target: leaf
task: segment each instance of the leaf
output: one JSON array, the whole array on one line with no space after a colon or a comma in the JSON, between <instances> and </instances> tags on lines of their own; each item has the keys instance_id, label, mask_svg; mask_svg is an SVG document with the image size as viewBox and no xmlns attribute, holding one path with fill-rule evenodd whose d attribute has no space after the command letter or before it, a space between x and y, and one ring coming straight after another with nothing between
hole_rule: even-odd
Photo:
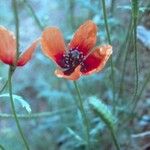
<instances>
[{"instance_id":1,"label":"leaf","mask_svg":"<svg viewBox=\"0 0 150 150\"><path fill-rule=\"evenodd\" d=\"M32 113L30 112L32 111L30 106L27 102L26 100L25 100L20 96L13 94L13 99L15 103L15 99L16 100L20 103L23 108L25 108L28 113ZM4 93L6 94L2 94L1 93L0 98L3 97L10 97L9 94L10 93Z\"/></svg>"}]
</instances>

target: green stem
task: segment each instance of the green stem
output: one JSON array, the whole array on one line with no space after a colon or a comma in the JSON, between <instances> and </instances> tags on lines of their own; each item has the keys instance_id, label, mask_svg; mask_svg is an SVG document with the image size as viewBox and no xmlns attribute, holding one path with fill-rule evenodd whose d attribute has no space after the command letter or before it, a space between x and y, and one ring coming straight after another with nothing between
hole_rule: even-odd
<instances>
[{"instance_id":1,"label":"green stem","mask_svg":"<svg viewBox=\"0 0 150 150\"><path fill-rule=\"evenodd\" d=\"M114 14L114 9L116 4L116 0L112 0L111 3L111 8L110 9L112 17Z\"/></svg>"},{"instance_id":2,"label":"green stem","mask_svg":"<svg viewBox=\"0 0 150 150\"><path fill-rule=\"evenodd\" d=\"M115 146L117 150L120 150L120 147L117 141L116 135L115 135L114 131L111 130L112 139L113 139Z\"/></svg>"},{"instance_id":3,"label":"green stem","mask_svg":"<svg viewBox=\"0 0 150 150\"><path fill-rule=\"evenodd\" d=\"M111 44L111 40L109 30L108 24L107 15L106 9L105 0L102 0L102 6L104 19L105 25L105 29L107 34L107 38L110 45Z\"/></svg>"},{"instance_id":4,"label":"green stem","mask_svg":"<svg viewBox=\"0 0 150 150\"><path fill-rule=\"evenodd\" d=\"M107 38L110 45L111 45L111 41L109 29L108 24L107 18L107 14L106 9L105 0L102 0L102 6L104 18L106 32L107 34ZM111 67L111 72L112 82L113 96L113 109L115 112L115 80L114 76L115 78L114 73L114 67L112 55L110 59Z\"/></svg>"},{"instance_id":5,"label":"green stem","mask_svg":"<svg viewBox=\"0 0 150 150\"><path fill-rule=\"evenodd\" d=\"M68 13L69 13L68 18L69 16L68 21L70 22L71 32L75 27L75 20L76 20L74 15L75 5L75 1L71 1L73 0L69 1L69 6L68 10L69 8Z\"/></svg>"},{"instance_id":6,"label":"green stem","mask_svg":"<svg viewBox=\"0 0 150 150\"><path fill-rule=\"evenodd\" d=\"M122 56L125 56L122 54L126 52L123 52L127 49L124 48L125 46L128 47L126 46L129 41L131 41L131 36L132 38L131 34L133 31L132 19L129 24L128 28L124 41L120 46L118 52L115 62L116 65L118 65L118 62L120 64Z\"/></svg>"},{"instance_id":7,"label":"green stem","mask_svg":"<svg viewBox=\"0 0 150 150\"><path fill-rule=\"evenodd\" d=\"M44 27L41 23L39 19L35 13L34 10L30 4L27 0L24 0L24 2L28 8L31 13L31 14L33 18L37 24L40 30L43 30L44 28Z\"/></svg>"},{"instance_id":8,"label":"green stem","mask_svg":"<svg viewBox=\"0 0 150 150\"><path fill-rule=\"evenodd\" d=\"M30 150L27 142L24 135L19 122L18 118L16 113L15 106L13 98L12 89L12 80L11 82L12 76L12 67L10 66L8 78L9 93L11 104L11 106L12 112L14 116L17 127L20 134L25 145L27 150Z\"/></svg>"},{"instance_id":9,"label":"green stem","mask_svg":"<svg viewBox=\"0 0 150 150\"><path fill-rule=\"evenodd\" d=\"M135 72L136 76L135 83L135 90L132 102L134 103L136 99L138 91L138 85L139 87L138 82L139 74L138 76L139 72L138 74L138 59L137 44L137 27L138 13L138 8L139 10L138 5L138 0L132 0L132 12L133 24L134 28L133 32L134 40L134 45L135 59Z\"/></svg>"},{"instance_id":10,"label":"green stem","mask_svg":"<svg viewBox=\"0 0 150 150\"><path fill-rule=\"evenodd\" d=\"M150 71L149 74L147 78L145 79L141 89L138 95L137 94L137 98L134 104L133 105L131 113L131 115L127 116L122 122L123 126L128 120L128 122L138 116L134 115L135 111L136 108L141 97L143 92L150 81ZM131 104L132 103L128 104L131 105Z\"/></svg>"},{"instance_id":11,"label":"green stem","mask_svg":"<svg viewBox=\"0 0 150 150\"><path fill-rule=\"evenodd\" d=\"M0 93L2 93L7 86L8 84L8 80L7 80L0 90ZM13 70L11 75L13 75L14 71L15 71L15 67L14 70Z\"/></svg>"},{"instance_id":12,"label":"green stem","mask_svg":"<svg viewBox=\"0 0 150 150\"><path fill-rule=\"evenodd\" d=\"M147 85L150 81L150 72L147 78L146 78L142 87L137 97L139 97L136 99L140 99L142 95L142 94L145 89Z\"/></svg>"},{"instance_id":13,"label":"green stem","mask_svg":"<svg viewBox=\"0 0 150 150\"><path fill-rule=\"evenodd\" d=\"M76 108L73 106L71 107L70 105L70 107L62 109L56 110L58 111L48 112L34 113L28 115L24 114L17 115L18 118L21 119L36 119L42 117L52 117L61 113L61 114L64 113L72 111L72 110ZM2 113L0 113L0 118L3 119L9 119L14 118L14 115L10 114Z\"/></svg>"},{"instance_id":14,"label":"green stem","mask_svg":"<svg viewBox=\"0 0 150 150\"><path fill-rule=\"evenodd\" d=\"M144 90L149 82L150 82L150 72L147 78L146 78L140 91L138 95L137 94L137 98L133 106L133 109L132 110L134 114L134 110L135 110L140 99Z\"/></svg>"},{"instance_id":15,"label":"green stem","mask_svg":"<svg viewBox=\"0 0 150 150\"><path fill-rule=\"evenodd\" d=\"M128 57L129 47L131 42L132 41L127 39L131 39L132 35L130 31L129 33L130 30L129 29L126 40L124 41L126 41L126 45L124 45L125 47L125 55L123 63L123 68L121 76L120 85L119 87L118 98L122 96L123 94L124 88L123 85L124 87L124 83L125 71ZM133 27L131 23L131 32L133 29ZM129 26L130 28L130 25Z\"/></svg>"},{"instance_id":16,"label":"green stem","mask_svg":"<svg viewBox=\"0 0 150 150\"><path fill-rule=\"evenodd\" d=\"M17 4L17 0L12 0L13 8L15 22L16 36L16 55L15 66L11 67L13 66L10 66L9 71L8 78L9 92L11 104L11 108L15 119L18 130L20 134L25 145L27 150L30 150L27 142L24 136L23 132L19 123L19 120L18 120L16 112L14 103L13 99L12 88L12 83L11 78L12 80L12 75L16 67L17 61L18 63L19 53L19 20L18 13Z\"/></svg>"},{"instance_id":17,"label":"green stem","mask_svg":"<svg viewBox=\"0 0 150 150\"><path fill-rule=\"evenodd\" d=\"M8 82L7 80L0 90L0 93L2 93L6 87L8 83Z\"/></svg>"},{"instance_id":18,"label":"green stem","mask_svg":"<svg viewBox=\"0 0 150 150\"><path fill-rule=\"evenodd\" d=\"M89 150L90 150L90 143L89 128L89 123L88 119L86 115L86 113L83 106L83 101L81 97L80 90L79 89L76 81L73 82L78 96L78 99L79 109L81 113L85 128L86 132L85 130L86 134L85 132L86 136L86 141L87 143L86 146L87 144L86 149Z\"/></svg>"}]
</instances>

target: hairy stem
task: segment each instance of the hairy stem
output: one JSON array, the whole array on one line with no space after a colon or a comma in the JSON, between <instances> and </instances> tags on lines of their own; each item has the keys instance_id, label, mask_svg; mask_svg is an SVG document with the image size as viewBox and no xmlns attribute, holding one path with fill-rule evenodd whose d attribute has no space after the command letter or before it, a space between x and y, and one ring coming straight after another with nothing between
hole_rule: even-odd
<instances>
[{"instance_id":1,"label":"hairy stem","mask_svg":"<svg viewBox=\"0 0 150 150\"><path fill-rule=\"evenodd\" d=\"M108 24L107 18L107 14L106 9L105 0L102 0L102 6L104 19L106 32L107 34L107 38L110 45L111 45L111 41L109 29ZM114 67L112 55L110 59L111 67L111 71L112 83L113 97L113 109L115 112L115 84L114 71Z\"/></svg>"},{"instance_id":2,"label":"hairy stem","mask_svg":"<svg viewBox=\"0 0 150 150\"><path fill-rule=\"evenodd\" d=\"M114 131L111 130L112 139L113 139L115 146L117 150L120 150L120 146L119 145L115 134Z\"/></svg>"},{"instance_id":3,"label":"hairy stem","mask_svg":"<svg viewBox=\"0 0 150 150\"><path fill-rule=\"evenodd\" d=\"M16 123L18 130L20 134L25 145L27 150L29 150L29 147L24 135L18 120L16 112L14 103L13 99L12 88L12 75L15 70L18 60L19 56L19 22L18 11L17 4L17 0L12 0L13 9L15 22L16 36L16 55L15 66L12 67L11 65L9 69L8 79L9 93L11 104L12 113L13 113Z\"/></svg>"},{"instance_id":4,"label":"hairy stem","mask_svg":"<svg viewBox=\"0 0 150 150\"><path fill-rule=\"evenodd\" d=\"M121 76L120 84L119 88L118 97L121 97L123 95L124 87L124 80L126 67L128 56L129 48L131 41L132 33L130 32L133 31L133 27L132 24L128 26L131 28L131 31L129 29L127 35L125 42L126 40L126 45L122 44L125 45L122 47L125 47L125 51L123 63L123 68Z\"/></svg>"},{"instance_id":5,"label":"hairy stem","mask_svg":"<svg viewBox=\"0 0 150 150\"><path fill-rule=\"evenodd\" d=\"M24 135L19 122L18 118L16 113L15 106L13 99L12 88L12 80L11 82L12 76L12 67L10 66L8 78L9 93L10 99L12 112L14 116L15 121L19 132L25 145L27 150L30 150L27 142Z\"/></svg>"},{"instance_id":6,"label":"hairy stem","mask_svg":"<svg viewBox=\"0 0 150 150\"><path fill-rule=\"evenodd\" d=\"M140 89L138 96L137 94L137 98L133 106L133 109L132 110L134 114L134 111L136 108L139 101L141 97L143 92L145 89L147 85L150 81L150 72L147 78L146 78L142 86L141 91Z\"/></svg>"},{"instance_id":7,"label":"hairy stem","mask_svg":"<svg viewBox=\"0 0 150 150\"><path fill-rule=\"evenodd\" d=\"M135 90L133 98L133 101L132 102L134 103L136 99L138 91L138 85L139 87L138 82L139 77L138 66L138 58L137 43L137 27L138 13L138 8L139 10L138 5L138 0L132 0L132 12L133 24L134 28L133 31L134 43L134 47L135 57L134 55L135 61L135 72L136 76L135 83Z\"/></svg>"},{"instance_id":8,"label":"hairy stem","mask_svg":"<svg viewBox=\"0 0 150 150\"><path fill-rule=\"evenodd\" d=\"M85 128L86 140L87 143L86 146L87 144L86 149L89 150L90 150L90 143L89 128L89 123L85 110L83 106L83 101L81 97L80 91L76 81L73 82L78 96L78 99L79 109L81 113Z\"/></svg>"}]
</instances>

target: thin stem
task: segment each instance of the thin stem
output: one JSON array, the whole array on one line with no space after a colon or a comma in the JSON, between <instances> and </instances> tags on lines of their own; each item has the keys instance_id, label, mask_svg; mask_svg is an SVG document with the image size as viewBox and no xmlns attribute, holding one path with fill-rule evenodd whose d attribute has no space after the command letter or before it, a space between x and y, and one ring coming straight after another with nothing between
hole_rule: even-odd
<instances>
[{"instance_id":1,"label":"thin stem","mask_svg":"<svg viewBox=\"0 0 150 150\"><path fill-rule=\"evenodd\" d=\"M76 20L74 16L75 5L75 1L71 1L73 0L69 1L69 6L68 10L69 8L68 13L71 14L67 16L69 17L68 20L70 23L71 30L73 30L75 27L75 20Z\"/></svg>"},{"instance_id":2,"label":"thin stem","mask_svg":"<svg viewBox=\"0 0 150 150\"><path fill-rule=\"evenodd\" d=\"M119 88L118 97L121 97L123 93L123 87L124 83L125 71L128 57L129 47L131 42L132 41L127 39L131 39L132 35L131 32L128 32L126 41L126 45L124 45L125 47L125 55L123 63L123 68L121 77L120 84ZM131 30L133 30L133 26L131 24ZM129 44L128 42L129 40Z\"/></svg>"},{"instance_id":3,"label":"thin stem","mask_svg":"<svg viewBox=\"0 0 150 150\"><path fill-rule=\"evenodd\" d=\"M37 24L40 30L43 30L44 28L44 27L41 23L39 19L35 13L34 10L30 4L27 0L24 0L24 2L28 8L31 13L31 14L33 18Z\"/></svg>"},{"instance_id":4,"label":"thin stem","mask_svg":"<svg viewBox=\"0 0 150 150\"><path fill-rule=\"evenodd\" d=\"M112 0L111 3L111 8L110 9L112 17L114 14L114 10L116 2L116 0Z\"/></svg>"},{"instance_id":5,"label":"thin stem","mask_svg":"<svg viewBox=\"0 0 150 150\"><path fill-rule=\"evenodd\" d=\"M149 82L150 82L150 71L149 74L147 78L145 80L139 93L137 96L137 98L134 104L133 105L131 113L129 114L132 114L128 116L122 121L122 125L124 125L128 120L128 122L137 116L135 115L134 114L135 110L140 99L144 90ZM127 105L129 106L132 104L130 103Z\"/></svg>"},{"instance_id":6,"label":"thin stem","mask_svg":"<svg viewBox=\"0 0 150 150\"><path fill-rule=\"evenodd\" d=\"M150 82L150 72L149 75L145 80L141 89L138 95L137 94L137 98L133 106L133 109L132 110L134 114L134 110L135 110L140 99L144 90L149 82Z\"/></svg>"},{"instance_id":7,"label":"thin stem","mask_svg":"<svg viewBox=\"0 0 150 150\"><path fill-rule=\"evenodd\" d=\"M105 24L105 28L107 35L107 39L109 43L110 44L111 44L111 40L109 30L108 24L107 15L106 9L105 0L102 0L102 6L104 19Z\"/></svg>"},{"instance_id":8,"label":"thin stem","mask_svg":"<svg viewBox=\"0 0 150 150\"><path fill-rule=\"evenodd\" d=\"M147 78L146 78L142 87L137 97L139 97L136 99L140 99L142 95L142 94L145 89L147 85L150 81L150 72Z\"/></svg>"},{"instance_id":9,"label":"thin stem","mask_svg":"<svg viewBox=\"0 0 150 150\"><path fill-rule=\"evenodd\" d=\"M12 88L12 80L11 82L12 76L12 67L10 66L8 78L9 93L11 104L11 106L12 112L14 116L18 130L26 147L27 150L30 150L27 142L24 135L19 122L18 118L16 113L15 106L13 99Z\"/></svg>"},{"instance_id":10,"label":"thin stem","mask_svg":"<svg viewBox=\"0 0 150 150\"><path fill-rule=\"evenodd\" d=\"M110 45L111 45L111 41L109 29L108 24L107 18L107 14L106 9L105 0L102 0L102 6L104 18L105 25L105 29L107 34L107 38ZM113 96L113 109L115 112L115 84L114 71L114 67L112 55L110 59L111 67L111 72L112 82Z\"/></svg>"},{"instance_id":11,"label":"thin stem","mask_svg":"<svg viewBox=\"0 0 150 150\"><path fill-rule=\"evenodd\" d=\"M137 44L137 27L138 13L138 8L139 10L138 5L138 0L132 0L132 12L133 24L134 28L133 32L134 40L134 45L135 59L135 72L136 76L135 83L135 90L133 98L133 102L132 100L133 104L136 99L138 91L138 85L139 87L138 82L139 77L138 66L138 59Z\"/></svg>"},{"instance_id":12,"label":"thin stem","mask_svg":"<svg viewBox=\"0 0 150 150\"><path fill-rule=\"evenodd\" d=\"M18 13L17 4L17 0L12 0L13 9L15 22L16 38L16 56L15 65L14 67L10 66L9 71L8 78L9 92L11 104L11 108L15 119L18 130L20 134L25 145L27 150L30 150L27 142L24 136L23 132L19 123L19 120L18 120L16 112L14 103L13 98L12 89L12 85L11 78L12 80L12 75L16 67L17 61L18 63L19 53L19 20Z\"/></svg>"},{"instance_id":13,"label":"thin stem","mask_svg":"<svg viewBox=\"0 0 150 150\"><path fill-rule=\"evenodd\" d=\"M22 114L16 116L20 119L37 119L41 117L52 117L61 113L64 113L72 111L72 110L76 108L73 106L71 107L70 107L62 109L56 110L58 111L48 112L34 113L26 115L27 114ZM10 114L2 113L0 113L0 118L3 119L9 119L14 118L14 115Z\"/></svg>"},{"instance_id":14,"label":"thin stem","mask_svg":"<svg viewBox=\"0 0 150 150\"><path fill-rule=\"evenodd\" d=\"M86 149L89 150L90 150L90 143L89 128L89 122L87 118L86 113L83 106L83 101L81 97L80 90L79 89L76 81L73 82L78 96L78 99L79 109L81 113L85 128L86 132L86 140L87 144Z\"/></svg>"},{"instance_id":15,"label":"thin stem","mask_svg":"<svg viewBox=\"0 0 150 150\"><path fill-rule=\"evenodd\" d=\"M8 83L8 80L7 80L0 90L0 93L2 93L6 87Z\"/></svg>"},{"instance_id":16,"label":"thin stem","mask_svg":"<svg viewBox=\"0 0 150 150\"><path fill-rule=\"evenodd\" d=\"M125 55L121 54L124 53L125 49L124 47L125 47L128 42L129 41L130 41L132 36L131 35L132 31L133 33L133 28L132 19L129 24L128 28L124 41L120 46L118 52L117 57L115 61L116 65L119 63L120 63L121 57Z\"/></svg>"},{"instance_id":17,"label":"thin stem","mask_svg":"<svg viewBox=\"0 0 150 150\"><path fill-rule=\"evenodd\" d=\"M8 84L8 80L7 80L0 90L0 93L2 93L7 86ZM14 68L11 75L12 76L15 70L15 68Z\"/></svg>"},{"instance_id":18,"label":"thin stem","mask_svg":"<svg viewBox=\"0 0 150 150\"><path fill-rule=\"evenodd\" d=\"M117 150L120 150L120 147L117 141L116 135L115 135L114 131L111 130L112 139L113 139L115 146Z\"/></svg>"}]
</instances>

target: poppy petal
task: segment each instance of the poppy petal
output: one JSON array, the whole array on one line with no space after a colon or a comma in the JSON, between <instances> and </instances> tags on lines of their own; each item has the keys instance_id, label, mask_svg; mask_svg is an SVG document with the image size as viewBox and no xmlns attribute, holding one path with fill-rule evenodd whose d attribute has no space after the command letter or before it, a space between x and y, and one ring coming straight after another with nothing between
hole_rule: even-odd
<instances>
[{"instance_id":1,"label":"poppy petal","mask_svg":"<svg viewBox=\"0 0 150 150\"><path fill-rule=\"evenodd\" d=\"M87 57L86 60L82 63L84 63L84 67L82 68L81 69L82 74L85 75L89 75L91 74L99 71L102 70L111 54L112 54L112 46L108 45L103 45L105 46L102 46L95 48L94 52Z\"/></svg>"},{"instance_id":2,"label":"poppy petal","mask_svg":"<svg viewBox=\"0 0 150 150\"><path fill-rule=\"evenodd\" d=\"M16 53L16 41L15 37L12 32L8 31L6 28L1 26L0 29L0 60L7 64L12 65L15 59Z\"/></svg>"},{"instance_id":3,"label":"poppy petal","mask_svg":"<svg viewBox=\"0 0 150 150\"><path fill-rule=\"evenodd\" d=\"M56 76L60 78L64 78L70 80L77 80L81 75L82 74L80 70L81 68L80 64L78 67L77 66L73 73L69 75L66 75L63 73L64 72L58 69L55 71Z\"/></svg>"},{"instance_id":4,"label":"poppy petal","mask_svg":"<svg viewBox=\"0 0 150 150\"><path fill-rule=\"evenodd\" d=\"M53 60L59 65L61 66L61 61L63 57L63 55L65 51L65 43L62 35L59 29L54 27L48 27L50 28L46 28L43 32L41 40L42 49L44 54Z\"/></svg>"},{"instance_id":5,"label":"poppy petal","mask_svg":"<svg viewBox=\"0 0 150 150\"><path fill-rule=\"evenodd\" d=\"M75 49L75 48L84 53L84 55L87 55L89 51L89 50L93 48L96 42L96 38L97 28L96 24L91 21L92 20L90 20L86 21L83 25L81 25L75 33L75 34L72 40L69 45L69 49Z\"/></svg>"},{"instance_id":6,"label":"poppy petal","mask_svg":"<svg viewBox=\"0 0 150 150\"><path fill-rule=\"evenodd\" d=\"M28 47L26 51L25 49L25 51L19 58L18 63L17 61L17 66L23 66L24 65L31 59L32 55L36 48L39 41L40 40L38 40L34 41L31 45L31 46Z\"/></svg>"}]
</instances>

